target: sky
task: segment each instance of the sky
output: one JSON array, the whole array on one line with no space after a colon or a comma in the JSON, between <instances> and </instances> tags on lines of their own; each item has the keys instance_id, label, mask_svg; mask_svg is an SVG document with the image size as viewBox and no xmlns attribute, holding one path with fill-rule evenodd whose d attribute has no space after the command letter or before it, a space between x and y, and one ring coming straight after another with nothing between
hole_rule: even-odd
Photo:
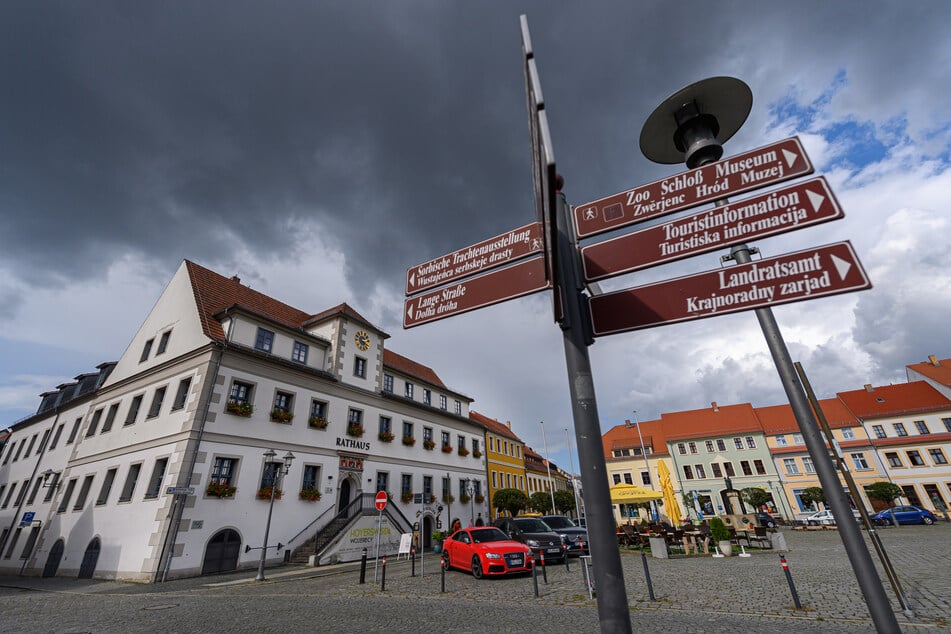
<instances>
[{"instance_id":1,"label":"sky","mask_svg":"<svg viewBox=\"0 0 951 634\"><path fill-rule=\"evenodd\" d=\"M641 127L654 108L680 88L708 77L733 76L749 84L754 100L748 120L724 148L726 157L796 135L842 205L845 219L753 242L765 258L850 239L874 286L871 290L779 306L773 311L793 360L801 363L820 398L871 384L905 382L905 365L950 356L951 270L947 263L951 220L951 40L947 36L951 5L943 1L873 2L450 1L206 2L201 3L5 1L0 6L0 422L5 426L35 411L41 393L120 355L177 268L187 258L312 314L345 301L389 335L386 347L435 369L446 385L474 399L473 410L511 424L520 438L564 467L578 463L566 450L572 420L562 333L554 323L547 291L407 330L402 329L405 271L412 266L527 224L535 219L519 17L528 17L557 163L569 204L579 205L681 172L684 166L652 164L638 149ZM652 420L667 412L746 402L760 407L786 402L779 378L752 311L597 338L589 351L602 430L631 419ZM721 251L606 280L601 287L612 291L719 267Z\"/></svg>"}]
</instances>

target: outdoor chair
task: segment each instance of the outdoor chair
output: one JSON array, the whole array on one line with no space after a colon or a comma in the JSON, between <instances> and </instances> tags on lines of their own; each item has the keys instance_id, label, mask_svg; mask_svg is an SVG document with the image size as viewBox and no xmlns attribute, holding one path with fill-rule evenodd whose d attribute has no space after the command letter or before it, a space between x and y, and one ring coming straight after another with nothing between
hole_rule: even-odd
<instances>
[{"instance_id":1,"label":"outdoor chair","mask_svg":"<svg viewBox=\"0 0 951 634\"><path fill-rule=\"evenodd\" d=\"M731 543L737 546L741 546L740 541L741 540L745 541L747 546L751 545L747 534L738 534L735 528L730 527L729 529Z\"/></svg>"},{"instance_id":2,"label":"outdoor chair","mask_svg":"<svg viewBox=\"0 0 951 634\"><path fill-rule=\"evenodd\" d=\"M767 549L771 549L772 547L771 541L766 527L759 526L754 528L755 532L754 535L747 537L747 541L751 546L755 543L760 547Z\"/></svg>"}]
</instances>

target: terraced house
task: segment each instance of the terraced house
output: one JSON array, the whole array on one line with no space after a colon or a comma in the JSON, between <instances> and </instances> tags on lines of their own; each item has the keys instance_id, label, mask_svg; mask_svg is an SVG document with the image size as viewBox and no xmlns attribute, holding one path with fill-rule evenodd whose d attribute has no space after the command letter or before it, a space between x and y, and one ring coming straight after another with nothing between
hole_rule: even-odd
<instances>
[{"instance_id":1,"label":"terraced house","mask_svg":"<svg viewBox=\"0 0 951 634\"><path fill-rule=\"evenodd\" d=\"M488 502L490 506L494 495L498 490L506 488L515 488L527 493L525 459L523 454L524 444L518 436L512 431L510 422L503 423L474 411L469 412L470 419L484 428L486 449L486 469L488 484ZM498 516L498 510L493 508L489 517L493 519Z\"/></svg>"}]
</instances>

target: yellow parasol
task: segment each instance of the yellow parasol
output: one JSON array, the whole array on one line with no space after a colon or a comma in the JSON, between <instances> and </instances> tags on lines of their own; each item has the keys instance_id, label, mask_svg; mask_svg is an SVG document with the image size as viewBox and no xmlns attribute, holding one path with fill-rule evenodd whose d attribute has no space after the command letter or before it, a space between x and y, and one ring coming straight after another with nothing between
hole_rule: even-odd
<instances>
[{"instance_id":1,"label":"yellow parasol","mask_svg":"<svg viewBox=\"0 0 951 634\"><path fill-rule=\"evenodd\" d=\"M682 512L674 491L674 487L671 478L671 474L665 462L662 460L658 462L658 477L662 493L664 508L669 520L672 525L677 525L680 521Z\"/></svg>"},{"instance_id":2,"label":"yellow parasol","mask_svg":"<svg viewBox=\"0 0 951 634\"><path fill-rule=\"evenodd\" d=\"M639 486L631 484L620 484L610 487L611 502L614 504L634 504L647 502L662 498L661 494Z\"/></svg>"}]
</instances>

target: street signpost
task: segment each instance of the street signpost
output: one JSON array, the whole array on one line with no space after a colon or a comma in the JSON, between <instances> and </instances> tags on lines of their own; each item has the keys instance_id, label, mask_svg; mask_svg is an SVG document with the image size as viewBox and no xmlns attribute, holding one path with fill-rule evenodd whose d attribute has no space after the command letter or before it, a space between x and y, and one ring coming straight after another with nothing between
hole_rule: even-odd
<instances>
[{"instance_id":1,"label":"street signpost","mask_svg":"<svg viewBox=\"0 0 951 634\"><path fill-rule=\"evenodd\" d=\"M580 239L669 214L733 195L757 189L812 173L814 169L798 138L794 137L718 161L592 202L574 207L575 234Z\"/></svg>"},{"instance_id":2,"label":"street signpost","mask_svg":"<svg viewBox=\"0 0 951 634\"><path fill-rule=\"evenodd\" d=\"M690 215L668 222L580 248L585 281L594 281L705 253L744 242L750 239L771 236L842 218L844 214L823 176L733 203Z\"/></svg>"},{"instance_id":3,"label":"street signpost","mask_svg":"<svg viewBox=\"0 0 951 634\"><path fill-rule=\"evenodd\" d=\"M388 499L386 492L381 490L375 495L375 506L379 513L377 538L376 542L376 559L374 569L374 583L377 579L377 569L380 556L380 549L382 530L382 515L383 511L387 505Z\"/></svg>"},{"instance_id":4,"label":"street signpost","mask_svg":"<svg viewBox=\"0 0 951 634\"><path fill-rule=\"evenodd\" d=\"M379 491L375 497L375 505L377 510L381 512L385 509L388 501L387 495L385 491Z\"/></svg>"},{"instance_id":5,"label":"street signpost","mask_svg":"<svg viewBox=\"0 0 951 634\"><path fill-rule=\"evenodd\" d=\"M545 273L545 259L541 257L532 257L498 269L492 270L466 280L409 298L404 303L403 327L405 329L491 305L546 289L550 286Z\"/></svg>"},{"instance_id":6,"label":"street signpost","mask_svg":"<svg viewBox=\"0 0 951 634\"><path fill-rule=\"evenodd\" d=\"M421 264L408 268L406 279L406 295L408 296L510 263L526 256L543 252L542 222L535 222Z\"/></svg>"},{"instance_id":7,"label":"street signpost","mask_svg":"<svg viewBox=\"0 0 951 634\"><path fill-rule=\"evenodd\" d=\"M850 242L845 241L726 268L709 271L593 297L589 304L595 337L758 308L871 288L871 284Z\"/></svg>"}]
</instances>

